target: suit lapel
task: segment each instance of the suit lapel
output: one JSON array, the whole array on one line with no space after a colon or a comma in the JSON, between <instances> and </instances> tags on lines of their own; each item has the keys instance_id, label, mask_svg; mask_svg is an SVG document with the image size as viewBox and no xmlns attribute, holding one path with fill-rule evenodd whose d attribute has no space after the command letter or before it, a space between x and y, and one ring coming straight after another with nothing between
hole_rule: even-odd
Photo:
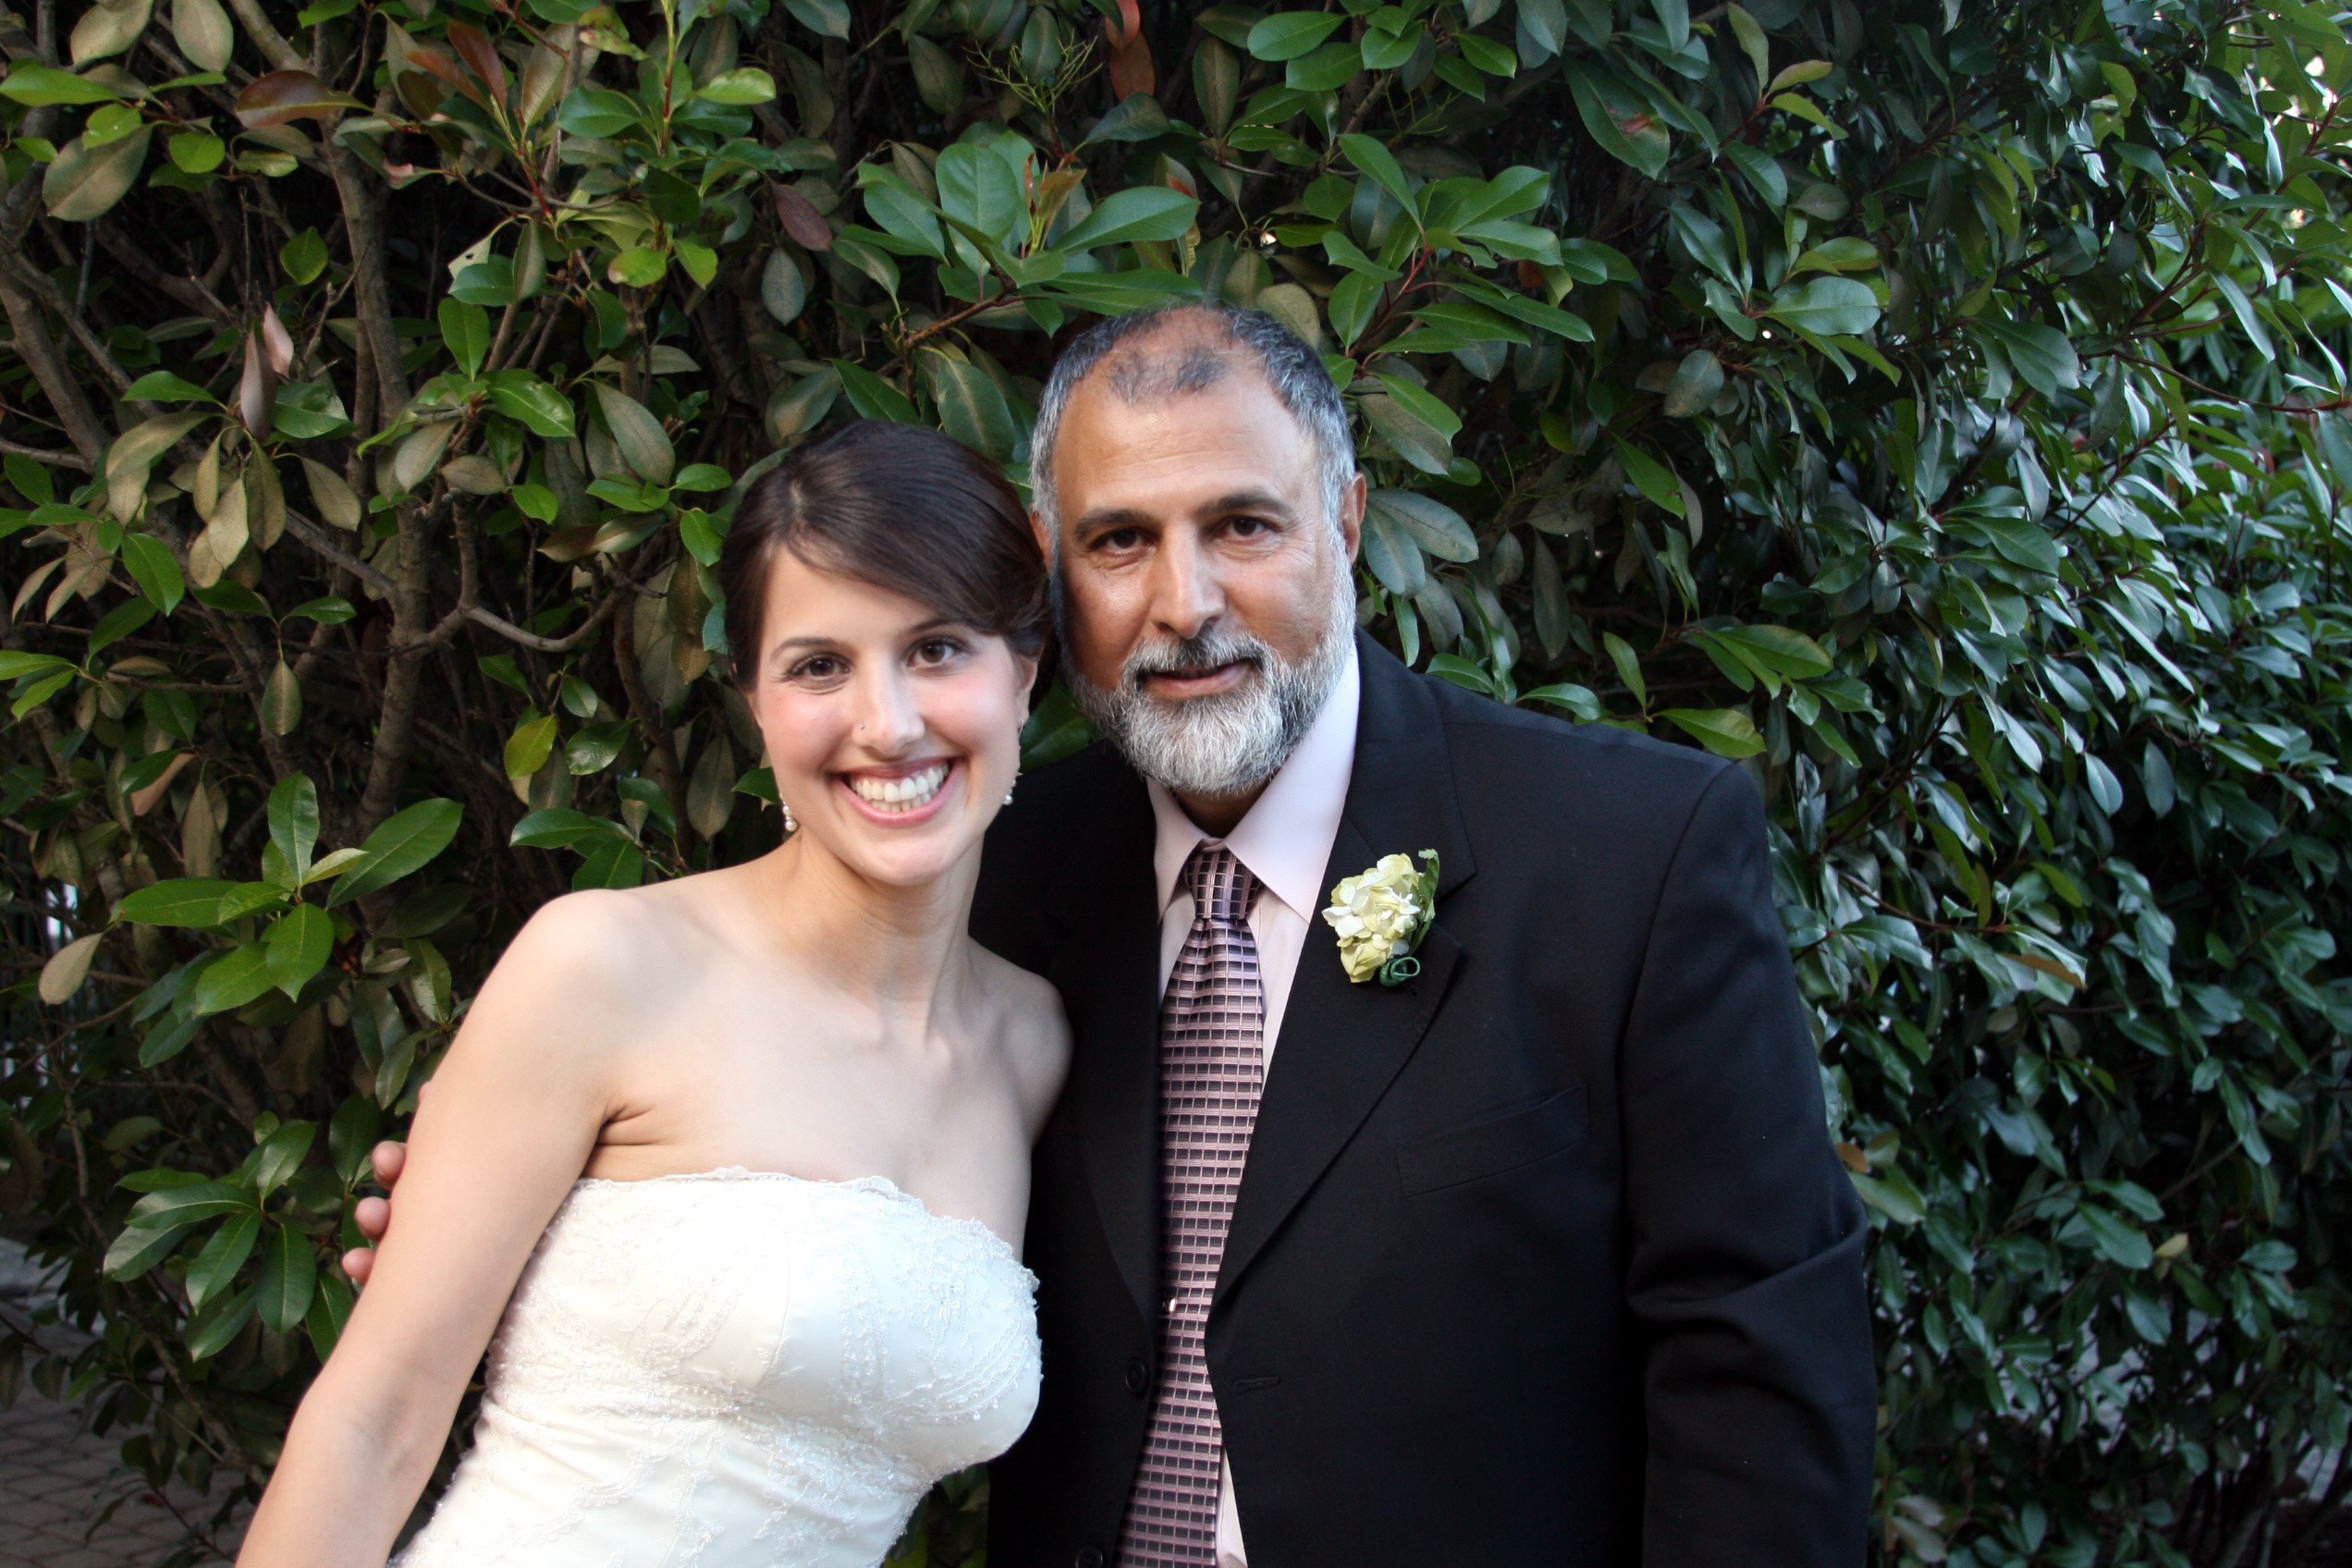
<instances>
[{"instance_id":1,"label":"suit lapel","mask_svg":"<svg viewBox=\"0 0 2352 1568\"><path fill-rule=\"evenodd\" d=\"M1399 987L1349 982L1318 910L1301 954L1261 1106L1220 1272L1219 1295L1229 1291L1371 1111L1423 1038L1464 956L1444 923L1447 900L1476 869L1454 794L1450 753L1434 699L1419 679L1371 640L1359 637L1362 698L1356 751L1345 810L1322 885L1325 890L1387 854L1439 851L1440 876L1438 919L1419 950L1421 974Z\"/></svg>"},{"instance_id":2,"label":"suit lapel","mask_svg":"<svg viewBox=\"0 0 2352 1568\"><path fill-rule=\"evenodd\" d=\"M1061 876L1047 896L1051 916L1065 935L1048 971L1069 1011L1075 1043L1065 1096L1075 1128L1103 1230L1122 1277L1147 1321L1157 1322L1159 1159L1158 1052L1159 913L1153 864L1155 824L1142 780L1123 770L1097 816L1076 828L1091 839L1068 854Z\"/></svg>"}]
</instances>

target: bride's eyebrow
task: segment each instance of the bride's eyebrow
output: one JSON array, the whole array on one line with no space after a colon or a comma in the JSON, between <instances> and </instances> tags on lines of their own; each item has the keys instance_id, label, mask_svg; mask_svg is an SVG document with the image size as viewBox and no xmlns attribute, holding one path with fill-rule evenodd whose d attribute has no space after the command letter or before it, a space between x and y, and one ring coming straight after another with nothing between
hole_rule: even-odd
<instances>
[{"instance_id":1,"label":"bride's eyebrow","mask_svg":"<svg viewBox=\"0 0 2352 1568\"><path fill-rule=\"evenodd\" d=\"M839 652L842 646L837 639L815 636L801 636L780 639L771 646L766 662L771 669L781 669L799 655L815 651Z\"/></svg>"}]
</instances>

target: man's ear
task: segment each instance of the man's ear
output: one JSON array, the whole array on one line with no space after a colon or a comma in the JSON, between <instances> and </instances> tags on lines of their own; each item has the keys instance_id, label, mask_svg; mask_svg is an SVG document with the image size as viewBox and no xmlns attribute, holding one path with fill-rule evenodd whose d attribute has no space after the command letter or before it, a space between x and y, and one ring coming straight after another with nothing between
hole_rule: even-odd
<instances>
[{"instance_id":1,"label":"man's ear","mask_svg":"<svg viewBox=\"0 0 2352 1568\"><path fill-rule=\"evenodd\" d=\"M1339 521L1350 563L1355 562L1359 555L1363 523L1368 493L1368 483L1365 475L1359 472L1342 494Z\"/></svg>"}]
</instances>

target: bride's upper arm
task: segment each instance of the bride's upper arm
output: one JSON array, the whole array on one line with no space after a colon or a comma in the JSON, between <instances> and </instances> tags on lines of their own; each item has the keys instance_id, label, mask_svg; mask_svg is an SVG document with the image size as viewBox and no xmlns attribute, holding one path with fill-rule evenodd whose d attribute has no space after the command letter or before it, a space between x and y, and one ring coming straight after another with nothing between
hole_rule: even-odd
<instances>
[{"instance_id":1,"label":"bride's upper arm","mask_svg":"<svg viewBox=\"0 0 2352 1568\"><path fill-rule=\"evenodd\" d=\"M393 1199L393 1221L349 1326L319 1383L342 1415L374 1427L387 1443L439 1441L519 1276L549 1219L580 1175L612 1105L618 1054L627 1047L632 1015L649 1003L638 978L648 958L647 910L629 896L605 893L559 899L541 910L518 935L485 982L423 1097L410 1135L408 1160Z\"/></svg>"}]
</instances>

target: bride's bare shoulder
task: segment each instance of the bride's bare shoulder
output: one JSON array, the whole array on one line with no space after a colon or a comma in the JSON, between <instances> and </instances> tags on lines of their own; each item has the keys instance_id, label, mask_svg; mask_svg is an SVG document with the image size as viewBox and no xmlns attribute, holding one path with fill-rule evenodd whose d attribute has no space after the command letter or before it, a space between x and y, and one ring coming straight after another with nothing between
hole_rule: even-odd
<instances>
[{"instance_id":1,"label":"bride's bare shoulder","mask_svg":"<svg viewBox=\"0 0 2352 1568\"><path fill-rule=\"evenodd\" d=\"M1060 994L1049 981L974 945L976 972L992 999L997 1036L1017 1082L1034 1138L1060 1095L1069 1064L1071 1034Z\"/></svg>"},{"instance_id":2,"label":"bride's bare shoulder","mask_svg":"<svg viewBox=\"0 0 2352 1568\"><path fill-rule=\"evenodd\" d=\"M664 1009L711 959L717 934L712 924L728 894L726 874L712 873L630 889L586 889L560 896L541 906L520 929L503 954L484 993L498 989L570 1017L617 1021Z\"/></svg>"}]
</instances>

